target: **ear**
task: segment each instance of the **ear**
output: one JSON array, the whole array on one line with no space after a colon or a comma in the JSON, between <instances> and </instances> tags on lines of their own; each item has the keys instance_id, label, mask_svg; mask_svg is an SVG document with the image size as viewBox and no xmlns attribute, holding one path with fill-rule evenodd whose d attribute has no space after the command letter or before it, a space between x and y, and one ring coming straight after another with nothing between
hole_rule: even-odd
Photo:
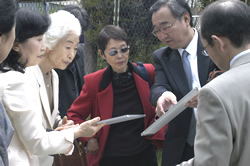
<instances>
[{"instance_id":1,"label":"ear","mask_svg":"<svg viewBox=\"0 0 250 166\"><path fill-rule=\"evenodd\" d=\"M98 52L102 58L106 60L106 58L104 54L101 53L103 52L99 49L98 48Z\"/></svg>"},{"instance_id":2,"label":"ear","mask_svg":"<svg viewBox=\"0 0 250 166\"><path fill-rule=\"evenodd\" d=\"M189 25L190 23L190 19L191 21L190 16L188 13L186 13L183 15L183 19L185 23L185 24Z\"/></svg>"},{"instance_id":3,"label":"ear","mask_svg":"<svg viewBox=\"0 0 250 166\"><path fill-rule=\"evenodd\" d=\"M13 50L17 52L21 51L20 50L19 43L18 42L14 42L13 46Z\"/></svg>"},{"instance_id":4,"label":"ear","mask_svg":"<svg viewBox=\"0 0 250 166\"><path fill-rule=\"evenodd\" d=\"M225 42L223 38L219 36L215 35L212 35L211 37L213 41L214 45L215 45L221 50L219 51L223 51L224 53L225 49Z\"/></svg>"},{"instance_id":5,"label":"ear","mask_svg":"<svg viewBox=\"0 0 250 166\"><path fill-rule=\"evenodd\" d=\"M52 51L46 47L45 50L45 54L48 54Z\"/></svg>"},{"instance_id":6,"label":"ear","mask_svg":"<svg viewBox=\"0 0 250 166\"><path fill-rule=\"evenodd\" d=\"M4 40L4 36L1 32L0 35L0 45L2 42L6 42Z\"/></svg>"}]
</instances>

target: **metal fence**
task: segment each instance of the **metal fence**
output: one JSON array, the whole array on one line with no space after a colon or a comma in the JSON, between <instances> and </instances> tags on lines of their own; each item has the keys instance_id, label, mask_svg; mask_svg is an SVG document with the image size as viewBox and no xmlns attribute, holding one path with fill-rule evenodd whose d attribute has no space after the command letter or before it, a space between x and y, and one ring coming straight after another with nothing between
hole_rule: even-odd
<instances>
[{"instance_id":1,"label":"metal fence","mask_svg":"<svg viewBox=\"0 0 250 166\"><path fill-rule=\"evenodd\" d=\"M150 6L157 0L86 0L58 1L54 0L26 1L19 0L19 6L21 7L28 8L39 11L45 13L51 13L56 11L62 8L63 6L71 4L77 4L83 7L87 11L90 20L90 24L88 30L84 33L85 37L84 53L85 70L87 74L95 71L106 66L106 63L102 60L98 54L96 40L97 42L97 36L99 32L104 26L109 24L118 25L124 29L128 35L130 48L130 60L134 62L140 61L146 63L152 63L152 52L158 48L162 46L158 39L152 35L152 31L151 18L149 11Z\"/></svg>"}]
</instances>

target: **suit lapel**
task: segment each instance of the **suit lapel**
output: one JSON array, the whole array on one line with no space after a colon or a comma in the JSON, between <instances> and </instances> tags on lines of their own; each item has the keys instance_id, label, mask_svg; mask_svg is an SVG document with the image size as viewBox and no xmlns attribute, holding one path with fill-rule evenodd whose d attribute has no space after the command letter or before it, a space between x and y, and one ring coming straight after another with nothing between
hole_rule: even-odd
<instances>
[{"instance_id":1,"label":"suit lapel","mask_svg":"<svg viewBox=\"0 0 250 166\"><path fill-rule=\"evenodd\" d=\"M51 123L54 123L57 116L59 114L58 109L58 103L59 105L58 99L59 93L58 88L59 90L58 86L59 82L58 77L55 71L53 69L52 71L52 79L53 95L53 104L54 108L51 114Z\"/></svg>"},{"instance_id":2,"label":"suit lapel","mask_svg":"<svg viewBox=\"0 0 250 166\"><path fill-rule=\"evenodd\" d=\"M47 92L44 82L44 80L42 72L40 69L40 68L38 65L34 67L36 68L35 73L35 74L37 81L39 85L39 90L40 98L43 109L44 115L46 115L45 119L46 119L49 128L53 128L53 125L51 119L51 109L49 104Z\"/></svg>"},{"instance_id":3,"label":"suit lapel","mask_svg":"<svg viewBox=\"0 0 250 166\"><path fill-rule=\"evenodd\" d=\"M110 83L104 90L99 92L97 95L97 102L99 107L101 118L102 119L107 119L112 117L113 107L113 94L112 83Z\"/></svg>"},{"instance_id":4,"label":"suit lapel","mask_svg":"<svg viewBox=\"0 0 250 166\"><path fill-rule=\"evenodd\" d=\"M164 59L165 62L162 63L166 63L166 66L170 72L171 76L173 79L173 80L182 94L184 95L188 93L189 91L188 82L186 78L184 69L183 67L181 58L179 53L178 50L172 50L169 56L165 56Z\"/></svg>"},{"instance_id":5,"label":"suit lapel","mask_svg":"<svg viewBox=\"0 0 250 166\"><path fill-rule=\"evenodd\" d=\"M164 61L166 61L162 63L168 64L166 66L170 72L173 79L175 83L180 90L183 94L183 95L187 94L188 91L189 93L188 83L185 74L184 69L182 63L181 57L178 51L179 50L173 50L169 48L166 50L170 52L171 53L167 53L164 55L168 54L170 56L164 56ZM198 73L201 86L203 86L205 85L208 78L208 76L210 68L209 68L211 61L209 57L202 54L202 52L204 49L204 47L200 39L200 36L198 36L197 56L198 69Z\"/></svg>"},{"instance_id":6,"label":"suit lapel","mask_svg":"<svg viewBox=\"0 0 250 166\"><path fill-rule=\"evenodd\" d=\"M112 117L113 107L113 89L111 80L112 76L112 71L111 66L108 66L104 72L103 75L102 79L99 86L99 92L98 90L96 105L98 105L100 112L101 118L103 119L107 119Z\"/></svg>"}]
</instances>

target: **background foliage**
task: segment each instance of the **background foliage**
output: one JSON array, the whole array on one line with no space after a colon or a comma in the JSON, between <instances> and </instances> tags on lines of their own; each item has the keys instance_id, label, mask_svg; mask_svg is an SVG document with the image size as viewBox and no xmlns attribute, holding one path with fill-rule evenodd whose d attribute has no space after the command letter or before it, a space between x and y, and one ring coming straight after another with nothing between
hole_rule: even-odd
<instances>
[{"instance_id":1,"label":"background foliage","mask_svg":"<svg viewBox=\"0 0 250 166\"><path fill-rule=\"evenodd\" d=\"M90 21L90 25L88 29L85 33L84 60L85 64L85 68L86 74L94 72L99 69L106 67L106 62L99 57L97 49L97 38L98 34L102 28L106 25L111 24L117 25L121 27L127 32L129 40L130 50L130 60L134 62L140 61L146 63L153 63L152 58L152 52L157 49L164 46L158 39L151 34L152 31L151 18L149 10L152 4L156 2L156 0L73 0L69 1L61 0L19 0L20 7L24 7L40 11L44 13L50 13L54 12L58 10L62 7L66 5L72 4L76 4L80 5L85 8L89 16ZM191 7L192 12L194 17L194 24L199 31L199 15L204 7L215 1L216 0L187 0ZM248 0L244 0L244 2L249 3Z\"/></svg>"},{"instance_id":2,"label":"background foliage","mask_svg":"<svg viewBox=\"0 0 250 166\"><path fill-rule=\"evenodd\" d=\"M88 31L85 33L86 37L86 44L85 49L88 53L87 55L89 59L92 58L97 60L97 69L100 69L106 66L106 62L101 59L97 52L97 45L96 47L97 36L101 29L106 25L111 24L118 25L126 31L128 35L130 48L130 60L135 62L140 61L150 63L152 62L152 56L151 58L152 51L160 47L160 41L151 34L152 28L150 15L148 11L150 7L155 1L151 0L143 1L145 0L121 0L119 7L119 11L116 12L116 5L119 1L117 0L104 0L100 2L100 0L87 0L82 2L82 4L89 14L91 24ZM90 54L91 51L94 54ZM93 69L94 72L96 69ZM89 63L85 63L86 65Z\"/></svg>"}]
</instances>

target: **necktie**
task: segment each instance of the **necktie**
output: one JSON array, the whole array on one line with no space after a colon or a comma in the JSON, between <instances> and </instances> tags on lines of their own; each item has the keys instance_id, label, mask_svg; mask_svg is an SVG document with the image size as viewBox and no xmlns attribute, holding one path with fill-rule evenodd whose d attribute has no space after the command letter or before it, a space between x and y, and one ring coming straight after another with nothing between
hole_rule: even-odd
<instances>
[{"instance_id":1,"label":"necktie","mask_svg":"<svg viewBox=\"0 0 250 166\"><path fill-rule=\"evenodd\" d=\"M188 58L189 55L187 51L184 50L182 54L182 61L185 73L186 73L187 80L189 85L190 91L192 88L192 75L191 68Z\"/></svg>"},{"instance_id":2,"label":"necktie","mask_svg":"<svg viewBox=\"0 0 250 166\"><path fill-rule=\"evenodd\" d=\"M188 58L189 55L187 51L184 50L182 56L182 61L183 65L186 75L190 90L192 89L192 75L191 68ZM192 112L192 115L190 124L189 131L187 139L187 143L192 146L194 145L194 140L196 132L196 120L194 114L194 112Z\"/></svg>"}]
</instances>

